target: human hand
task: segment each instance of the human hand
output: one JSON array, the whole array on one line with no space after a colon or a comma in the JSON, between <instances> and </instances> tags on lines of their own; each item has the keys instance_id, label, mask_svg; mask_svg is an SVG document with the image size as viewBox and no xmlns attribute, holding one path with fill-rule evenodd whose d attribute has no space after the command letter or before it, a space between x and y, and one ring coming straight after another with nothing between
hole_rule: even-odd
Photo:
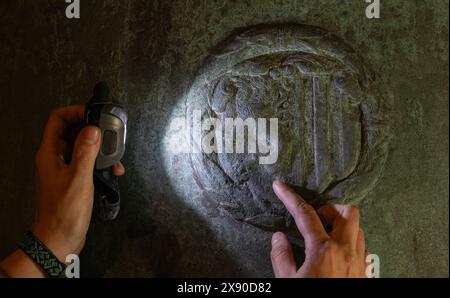
<instances>
[{"instance_id":1,"label":"human hand","mask_svg":"<svg viewBox=\"0 0 450 298\"><path fill-rule=\"evenodd\" d=\"M58 109L52 112L45 129L41 145L36 156L37 202L36 220L32 231L62 262L68 254L79 254L84 245L92 213L94 192L93 175L95 162L101 143L101 132L97 127L89 126L80 129L84 122L85 106L71 106ZM122 176L125 170L121 163L113 166L113 171L116 176Z\"/></svg>"},{"instance_id":2,"label":"human hand","mask_svg":"<svg viewBox=\"0 0 450 298\"><path fill-rule=\"evenodd\" d=\"M328 205L321 207L317 211L286 185L279 181L274 181L273 186L274 192L284 204L294 219L299 230L305 241L305 260L302 266L298 269L294 259L291 246L285 234L278 232L273 235L271 257L273 269L276 277L319 277L323 278L336 277L365 277L365 260L366 256L364 234L359 225L359 211L356 207L345 205ZM324 228L324 224L333 226L333 230L328 235Z\"/></svg>"}]
</instances>

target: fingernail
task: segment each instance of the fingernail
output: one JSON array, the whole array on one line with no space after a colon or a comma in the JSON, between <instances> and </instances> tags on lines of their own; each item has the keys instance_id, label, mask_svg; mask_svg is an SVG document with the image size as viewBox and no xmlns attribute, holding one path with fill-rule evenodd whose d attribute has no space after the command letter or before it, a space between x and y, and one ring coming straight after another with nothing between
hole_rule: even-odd
<instances>
[{"instance_id":1,"label":"fingernail","mask_svg":"<svg viewBox=\"0 0 450 298\"><path fill-rule=\"evenodd\" d=\"M275 180L273 183L273 187L274 187L278 188L282 186L282 182L278 180Z\"/></svg>"},{"instance_id":2,"label":"fingernail","mask_svg":"<svg viewBox=\"0 0 450 298\"><path fill-rule=\"evenodd\" d=\"M280 232L277 232L273 234L272 239L272 245L277 243L283 236L284 235Z\"/></svg>"},{"instance_id":3,"label":"fingernail","mask_svg":"<svg viewBox=\"0 0 450 298\"><path fill-rule=\"evenodd\" d=\"M83 142L89 145L92 145L97 143L99 139L100 133L99 129L97 127L91 126L89 126L85 128L84 129L82 132L81 138Z\"/></svg>"},{"instance_id":4,"label":"fingernail","mask_svg":"<svg viewBox=\"0 0 450 298\"><path fill-rule=\"evenodd\" d=\"M283 187L285 185L282 181L276 180L273 183L273 188L275 192L279 192Z\"/></svg>"}]
</instances>

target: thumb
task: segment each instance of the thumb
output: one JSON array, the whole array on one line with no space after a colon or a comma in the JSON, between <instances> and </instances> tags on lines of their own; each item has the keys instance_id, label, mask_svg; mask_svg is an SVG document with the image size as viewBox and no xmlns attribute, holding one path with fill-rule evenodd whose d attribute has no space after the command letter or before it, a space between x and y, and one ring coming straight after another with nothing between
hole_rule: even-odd
<instances>
[{"instance_id":1,"label":"thumb","mask_svg":"<svg viewBox=\"0 0 450 298\"><path fill-rule=\"evenodd\" d=\"M274 273L277 278L284 277L293 277L297 270L295 261L293 255L292 248L285 234L280 232L278 232L273 235L272 240L271 260Z\"/></svg>"},{"instance_id":2,"label":"thumb","mask_svg":"<svg viewBox=\"0 0 450 298\"><path fill-rule=\"evenodd\" d=\"M72 162L71 165L78 176L84 177L92 179L93 172L96 158L98 154L100 147L100 136L101 134L100 129L94 126L87 126L81 130L75 142L72 158Z\"/></svg>"}]
</instances>

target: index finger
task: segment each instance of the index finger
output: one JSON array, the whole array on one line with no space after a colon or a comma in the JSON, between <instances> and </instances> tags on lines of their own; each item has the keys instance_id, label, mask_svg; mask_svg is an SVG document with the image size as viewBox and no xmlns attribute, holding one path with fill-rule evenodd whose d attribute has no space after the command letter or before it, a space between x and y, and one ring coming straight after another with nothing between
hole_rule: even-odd
<instances>
[{"instance_id":1,"label":"index finger","mask_svg":"<svg viewBox=\"0 0 450 298\"><path fill-rule=\"evenodd\" d=\"M293 217L300 232L304 238L306 246L307 246L315 242L320 242L329 238L329 237L325 230L319 217L314 208L305 201L295 192L285 184L279 181L275 181L273 184L273 188L276 194L286 207Z\"/></svg>"},{"instance_id":2,"label":"index finger","mask_svg":"<svg viewBox=\"0 0 450 298\"><path fill-rule=\"evenodd\" d=\"M70 106L59 108L53 111L50 116L48 120L45 128L41 145L41 148L45 149L54 150L56 151L58 146L64 139L67 129L72 126L82 123L84 120L85 107L82 105L73 105L75 106Z\"/></svg>"}]
</instances>

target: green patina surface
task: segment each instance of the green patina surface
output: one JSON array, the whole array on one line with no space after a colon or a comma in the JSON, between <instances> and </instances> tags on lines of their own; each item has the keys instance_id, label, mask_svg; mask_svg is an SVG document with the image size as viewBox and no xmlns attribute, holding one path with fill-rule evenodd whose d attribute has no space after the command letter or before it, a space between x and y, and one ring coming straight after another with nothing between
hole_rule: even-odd
<instances>
[{"instance_id":1,"label":"green patina surface","mask_svg":"<svg viewBox=\"0 0 450 298\"><path fill-rule=\"evenodd\" d=\"M81 1L81 20L67 20L64 14L65 2L61 0L1 1L0 8L0 123L4 135L0 152L0 191L0 257L12 251L32 221L34 210L33 160L48 113L54 106L86 102L96 81L105 80L114 86L115 92L129 104L134 118L131 124L126 158L127 176L122 181L123 203L122 214L116 222L107 224L94 222L82 260L82 275L87 276L271 276L269 255L270 235L196 209L196 203L174 191L167 173L162 164L161 142L173 108L188 90L196 71L211 49L236 29L257 24L288 22L301 23L322 27L341 37L359 52L393 95L391 124L393 136L383 175L362 206L362 225L365 231L368 249L381 257L381 276L396 277L448 276L448 0L381 0L381 19L367 19L364 15L366 4L363 0L342 1L322 0L286 1L173 1L103 0Z\"/></svg>"}]
</instances>

